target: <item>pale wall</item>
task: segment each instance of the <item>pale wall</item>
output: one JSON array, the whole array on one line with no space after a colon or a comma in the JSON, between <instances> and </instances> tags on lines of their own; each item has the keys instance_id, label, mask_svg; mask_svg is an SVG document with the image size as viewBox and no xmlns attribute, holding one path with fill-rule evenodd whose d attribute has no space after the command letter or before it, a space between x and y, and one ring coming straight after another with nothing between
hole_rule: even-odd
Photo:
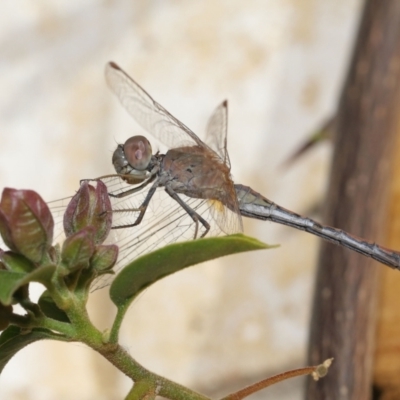
<instances>
[{"instance_id":1,"label":"pale wall","mask_svg":"<svg viewBox=\"0 0 400 400\"><path fill-rule=\"evenodd\" d=\"M104 64L111 59L118 62L164 106L201 136L210 113L221 100L229 98L229 148L235 181L250 185L279 204L304 214L322 198L330 154L327 143L286 171L279 166L315 127L334 112L346 67L359 12L361 0L344 0L150 1L27 1L1 2L0 23L0 186L35 189L47 200L74 194L79 180L112 172L110 158L115 145L133 134L142 132L118 104L106 87L103 75ZM122 344L144 365L159 373L207 393L228 393L232 385L242 385L276 372L304 365L314 266L318 240L307 234L269 223L245 221L246 233L268 243L281 243L279 249L231 257L191 269L162 281L144 293L133 306L123 327ZM80 400L121 399L130 383L83 345L44 342L34 344L18 354L8 365L0 379L0 399L71 399ZM259 398L301 399L301 381L295 381L264 393ZM95 293L97 303L90 304L94 318L105 329L113 309L105 302L106 291Z\"/></svg>"}]
</instances>

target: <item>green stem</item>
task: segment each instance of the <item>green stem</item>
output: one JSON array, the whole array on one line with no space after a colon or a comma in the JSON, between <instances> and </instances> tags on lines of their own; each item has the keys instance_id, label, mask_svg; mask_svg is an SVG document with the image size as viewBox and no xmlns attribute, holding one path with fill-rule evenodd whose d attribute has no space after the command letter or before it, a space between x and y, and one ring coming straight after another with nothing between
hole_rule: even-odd
<instances>
[{"instance_id":1,"label":"green stem","mask_svg":"<svg viewBox=\"0 0 400 400\"><path fill-rule=\"evenodd\" d=\"M76 298L72 296L70 307L64 311L67 315L71 323L74 328L76 333L75 338L93 348L97 348L105 345L103 338L103 335L92 323L87 312L85 305Z\"/></svg>"},{"instance_id":2,"label":"green stem","mask_svg":"<svg viewBox=\"0 0 400 400\"><path fill-rule=\"evenodd\" d=\"M72 340L84 343L100 354L122 372L129 377L136 383L128 395L127 399L135 399L150 400L157 395L173 400L209 400L209 398L151 372L146 369L135 360L117 343L119 331L125 314L129 304L125 306L120 306L111 330L109 340L106 340L104 336L91 322L84 301L69 291L65 286L61 280L57 279L53 279L54 289L59 289L54 297L57 306L65 312L71 322L70 324L57 321L46 318L39 319L41 322L41 326L64 333L69 336Z\"/></svg>"},{"instance_id":3,"label":"green stem","mask_svg":"<svg viewBox=\"0 0 400 400\"><path fill-rule=\"evenodd\" d=\"M118 343L119 335L119 331L123 321L125 315L127 310L128 310L130 303L128 304L122 305L118 307L116 316L110 332L109 341L109 342L114 344Z\"/></svg>"},{"instance_id":4,"label":"green stem","mask_svg":"<svg viewBox=\"0 0 400 400\"><path fill-rule=\"evenodd\" d=\"M193 391L187 388L149 371L132 358L120 345L109 343L93 347L92 348L102 355L117 368L133 380L141 385L145 385L152 389L146 393L150 396L153 392L160 396L173 400L210 400L209 398ZM137 396L139 389L136 393L133 388L128 396ZM126 397L129 399L138 399L141 397Z\"/></svg>"},{"instance_id":5,"label":"green stem","mask_svg":"<svg viewBox=\"0 0 400 400\"><path fill-rule=\"evenodd\" d=\"M19 327L27 330L35 328L43 328L51 330L60 333L64 335L72 340L76 340L75 339L76 332L74 328L71 324L55 320L44 316L37 318L33 318L27 315L11 314L9 318L10 323Z\"/></svg>"},{"instance_id":6,"label":"green stem","mask_svg":"<svg viewBox=\"0 0 400 400\"><path fill-rule=\"evenodd\" d=\"M65 310L72 323L76 330L76 338L90 347L104 357L117 368L135 382L140 382L141 387L146 386L150 389L146 394L156 393L164 397L174 400L209 400L208 398L191 390L149 371L132 358L120 345L111 341L106 343L102 334L97 328L93 326L87 314L85 307L81 304L73 303L73 305L69 310ZM114 323L112 335L115 340L118 336L118 331L124 314L126 310L120 310L119 314ZM129 395L133 399L137 398L139 388L133 389Z\"/></svg>"},{"instance_id":7,"label":"green stem","mask_svg":"<svg viewBox=\"0 0 400 400\"><path fill-rule=\"evenodd\" d=\"M42 317L43 315L43 313L41 311L39 306L31 301L29 298L23 298L19 303L26 311L30 311L35 317Z\"/></svg>"},{"instance_id":8,"label":"green stem","mask_svg":"<svg viewBox=\"0 0 400 400\"><path fill-rule=\"evenodd\" d=\"M132 388L129 392L125 398L125 400L154 400L156 396L156 389L150 382L146 381L136 381Z\"/></svg>"},{"instance_id":9,"label":"green stem","mask_svg":"<svg viewBox=\"0 0 400 400\"><path fill-rule=\"evenodd\" d=\"M53 331L59 332L63 334L72 340L75 340L76 335L76 331L74 326L69 323L63 322L46 317L44 317L39 319L35 320L36 324L34 324L38 327L46 328Z\"/></svg>"}]
</instances>

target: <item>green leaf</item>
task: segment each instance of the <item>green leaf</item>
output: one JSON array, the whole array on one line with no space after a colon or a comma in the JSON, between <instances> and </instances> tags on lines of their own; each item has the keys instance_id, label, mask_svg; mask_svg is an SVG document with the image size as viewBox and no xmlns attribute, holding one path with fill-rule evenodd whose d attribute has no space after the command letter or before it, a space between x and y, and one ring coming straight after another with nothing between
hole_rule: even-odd
<instances>
[{"instance_id":1,"label":"green leaf","mask_svg":"<svg viewBox=\"0 0 400 400\"><path fill-rule=\"evenodd\" d=\"M271 248L277 246L269 246L253 238L248 237L241 234L227 236L208 238L195 240L173 244L156 251L143 256L135 260L124 268L120 272L115 278L110 288L110 296L113 302L119 307L125 307L143 290L156 281L185 268L205 261L231 254L254 250Z\"/></svg>"},{"instance_id":2,"label":"green leaf","mask_svg":"<svg viewBox=\"0 0 400 400\"><path fill-rule=\"evenodd\" d=\"M48 266L43 266L36 269L30 273L26 273L16 272L4 270L0 270L0 302L5 305L9 305L12 304L12 297L15 291L22 286L30 282L37 282L41 283L45 285L49 282L55 270L55 266L51 265L46 265Z\"/></svg>"},{"instance_id":3,"label":"green leaf","mask_svg":"<svg viewBox=\"0 0 400 400\"><path fill-rule=\"evenodd\" d=\"M59 309L55 303L48 290L44 291L39 299L38 304L43 313L48 317L58 321L70 323L70 321L68 317L65 312Z\"/></svg>"},{"instance_id":4,"label":"green leaf","mask_svg":"<svg viewBox=\"0 0 400 400\"><path fill-rule=\"evenodd\" d=\"M0 338L0 373L11 358L20 350L26 346L36 341L46 339L52 339L56 340L67 341L65 337L43 328L36 328L27 333L22 331L21 328L11 325L1 333Z\"/></svg>"},{"instance_id":5,"label":"green leaf","mask_svg":"<svg viewBox=\"0 0 400 400\"><path fill-rule=\"evenodd\" d=\"M95 251L94 240L94 229L92 226L88 226L66 238L62 247L61 256L63 264L68 272L74 271L89 266L89 261Z\"/></svg>"},{"instance_id":6,"label":"green leaf","mask_svg":"<svg viewBox=\"0 0 400 400\"><path fill-rule=\"evenodd\" d=\"M0 259L8 270L16 272L28 273L37 267L29 260L22 255L11 251L10 251L0 253Z\"/></svg>"}]
</instances>

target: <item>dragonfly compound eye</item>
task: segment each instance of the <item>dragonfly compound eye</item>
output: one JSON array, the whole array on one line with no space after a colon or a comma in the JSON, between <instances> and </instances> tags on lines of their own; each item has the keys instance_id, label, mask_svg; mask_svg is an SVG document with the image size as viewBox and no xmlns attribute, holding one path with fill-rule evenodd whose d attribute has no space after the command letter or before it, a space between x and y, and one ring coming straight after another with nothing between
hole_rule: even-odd
<instances>
[{"instance_id":1,"label":"dragonfly compound eye","mask_svg":"<svg viewBox=\"0 0 400 400\"><path fill-rule=\"evenodd\" d=\"M139 170L145 170L148 166L150 162L152 155L152 150L150 142L144 136L138 135L130 138L125 142L124 146L124 150L125 158L134 169Z\"/></svg>"}]
</instances>

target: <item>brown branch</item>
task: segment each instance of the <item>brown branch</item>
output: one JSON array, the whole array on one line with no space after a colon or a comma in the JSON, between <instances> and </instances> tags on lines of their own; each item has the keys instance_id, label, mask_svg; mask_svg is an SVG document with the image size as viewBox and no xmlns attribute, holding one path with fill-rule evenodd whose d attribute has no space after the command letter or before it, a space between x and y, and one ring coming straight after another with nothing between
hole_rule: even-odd
<instances>
[{"instance_id":1,"label":"brown branch","mask_svg":"<svg viewBox=\"0 0 400 400\"><path fill-rule=\"evenodd\" d=\"M333 359L332 358L326 360L321 364L317 366L313 366L296 369L292 370L267 378L229 395L220 400L241 400L250 395L266 388L287 379L304 375L311 375L316 381L325 376L328 372L329 367L332 363Z\"/></svg>"},{"instance_id":2,"label":"brown branch","mask_svg":"<svg viewBox=\"0 0 400 400\"><path fill-rule=\"evenodd\" d=\"M384 225L391 166L394 158L395 129L394 125L400 105L400 2L391 0L366 0L351 65L338 110L334 152L331 175L331 180L326 203L326 222L362 237L379 241ZM335 399L348 400L369 399L372 390L371 375L373 356L377 288L381 266L363 257L327 243L323 243L321 247L314 300L309 349L309 363L330 356L335 357L335 364L327 379L317 384L308 382L306 400L317 400Z\"/></svg>"}]
</instances>

